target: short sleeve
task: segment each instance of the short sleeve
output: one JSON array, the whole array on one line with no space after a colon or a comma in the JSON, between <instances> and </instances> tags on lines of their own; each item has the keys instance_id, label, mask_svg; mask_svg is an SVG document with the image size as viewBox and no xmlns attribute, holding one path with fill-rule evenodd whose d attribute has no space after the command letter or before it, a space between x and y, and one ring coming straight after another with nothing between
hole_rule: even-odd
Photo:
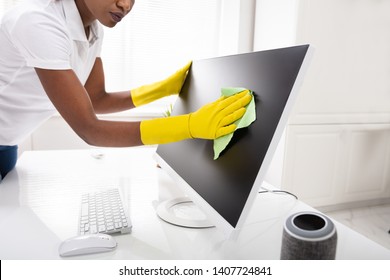
<instances>
[{"instance_id":1,"label":"short sleeve","mask_svg":"<svg viewBox=\"0 0 390 280\"><path fill-rule=\"evenodd\" d=\"M37 11L29 14L22 14L19 18L16 23L10 31L10 35L15 46L20 52L20 54L25 58L27 66L47 69L63 70L71 68L70 59L72 42L65 27L65 24L61 20L50 14Z\"/></svg>"}]
</instances>

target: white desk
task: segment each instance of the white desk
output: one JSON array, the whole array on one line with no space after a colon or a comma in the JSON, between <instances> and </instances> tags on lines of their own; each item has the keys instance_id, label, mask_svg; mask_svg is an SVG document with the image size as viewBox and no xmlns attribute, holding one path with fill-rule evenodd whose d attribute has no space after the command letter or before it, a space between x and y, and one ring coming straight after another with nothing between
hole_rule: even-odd
<instances>
[{"instance_id":1,"label":"white desk","mask_svg":"<svg viewBox=\"0 0 390 280\"><path fill-rule=\"evenodd\" d=\"M154 211L158 202L175 196L175 186L163 170L157 168L152 156L155 148L132 148L124 149L61 151L43 151L25 152L20 158L15 169L0 183L0 259L59 259L57 248L61 241L76 235L78 219L80 196L83 192L105 188L112 185L119 186L129 204L130 214L133 224L133 230L131 234L115 236L119 247L113 252L77 257L73 259L279 259L280 254L283 223L290 214L300 211L313 209L289 195L275 194L259 194L250 216L244 228L227 240L216 228L202 229L192 229L176 227L159 219ZM390 259L390 251L335 221L338 233L337 259ZM92 156L100 152L104 154L100 160Z\"/></svg>"}]
</instances>

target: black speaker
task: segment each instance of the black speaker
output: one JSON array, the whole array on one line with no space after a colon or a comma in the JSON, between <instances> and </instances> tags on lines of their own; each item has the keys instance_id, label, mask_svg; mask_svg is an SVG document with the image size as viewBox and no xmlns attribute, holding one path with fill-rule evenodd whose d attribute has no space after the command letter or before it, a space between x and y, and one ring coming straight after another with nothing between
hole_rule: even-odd
<instances>
[{"instance_id":1,"label":"black speaker","mask_svg":"<svg viewBox=\"0 0 390 280\"><path fill-rule=\"evenodd\" d=\"M334 223L327 217L321 213L313 212L299 212L288 217L284 225L282 240L281 257L282 260L331 260L335 259L337 243L337 232Z\"/></svg>"}]
</instances>

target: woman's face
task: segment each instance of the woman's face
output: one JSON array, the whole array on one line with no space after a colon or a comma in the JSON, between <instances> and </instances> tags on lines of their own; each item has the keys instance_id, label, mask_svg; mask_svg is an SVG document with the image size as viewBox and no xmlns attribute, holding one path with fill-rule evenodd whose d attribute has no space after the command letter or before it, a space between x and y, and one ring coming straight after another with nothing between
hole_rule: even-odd
<instances>
[{"instance_id":1,"label":"woman's face","mask_svg":"<svg viewBox=\"0 0 390 280\"><path fill-rule=\"evenodd\" d=\"M134 4L135 0L74 0L77 6L84 24L86 26L92 23L95 19L105 26L109 27L113 27L125 17L131 10Z\"/></svg>"}]
</instances>

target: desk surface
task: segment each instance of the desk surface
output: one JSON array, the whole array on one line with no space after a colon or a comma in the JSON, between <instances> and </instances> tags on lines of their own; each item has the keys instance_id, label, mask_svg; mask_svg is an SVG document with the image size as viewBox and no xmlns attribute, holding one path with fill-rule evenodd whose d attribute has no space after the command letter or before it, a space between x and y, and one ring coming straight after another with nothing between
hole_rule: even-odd
<instances>
[{"instance_id":1,"label":"desk surface","mask_svg":"<svg viewBox=\"0 0 390 280\"><path fill-rule=\"evenodd\" d=\"M76 257L71 259L279 259L281 246L283 224L286 218L294 212L315 210L289 195L267 193L259 194L244 227L227 239L216 228L200 229L181 228L167 223L158 218L155 210L159 202L177 196L177 190L174 184L163 170L157 168L152 156L155 148L140 148L63 151L41 151L25 152L20 158L15 169L0 183L0 259L59 259L58 247L63 240L76 235L81 194L90 191L102 189L112 186L119 187L129 205L130 215L133 225L133 233L124 235L115 235L119 247L113 252ZM335 222L338 233L337 259L390 259L390 251L339 223Z\"/></svg>"}]
</instances>

